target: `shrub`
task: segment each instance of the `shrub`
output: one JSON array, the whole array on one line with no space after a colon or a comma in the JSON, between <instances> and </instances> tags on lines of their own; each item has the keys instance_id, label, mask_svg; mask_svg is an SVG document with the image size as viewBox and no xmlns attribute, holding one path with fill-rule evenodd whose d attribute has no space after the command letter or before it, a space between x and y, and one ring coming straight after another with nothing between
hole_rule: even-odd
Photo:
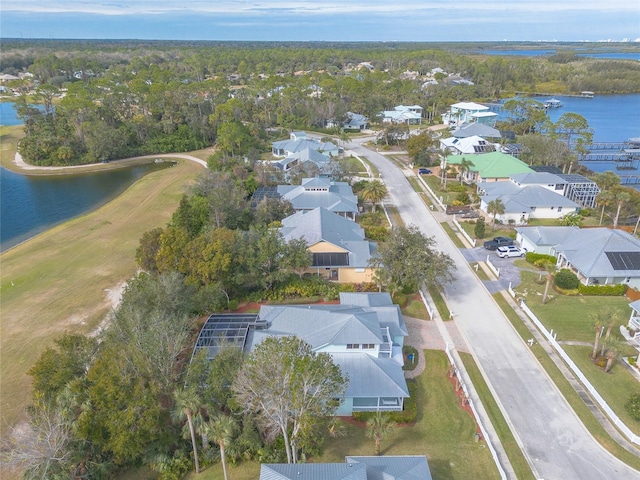
<instances>
[{"instance_id":1,"label":"shrub","mask_svg":"<svg viewBox=\"0 0 640 480\"><path fill-rule=\"evenodd\" d=\"M579 280L577 276L571 271L567 269L563 269L555 274L555 285L561 289L570 290L577 289L579 286Z\"/></svg>"},{"instance_id":2,"label":"shrub","mask_svg":"<svg viewBox=\"0 0 640 480\"><path fill-rule=\"evenodd\" d=\"M456 201L461 202L463 206L464 205L468 205L472 202L467 192L461 192L456 195Z\"/></svg>"},{"instance_id":3,"label":"shrub","mask_svg":"<svg viewBox=\"0 0 640 480\"><path fill-rule=\"evenodd\" d=\"M534 265L542 268L545 263L551 263L555 264L557 260L554 256L545 254L541 254L533 252L526 252L526 261Z\"/></svg>"},{"instance_id":4,"label":"shrub","mask_svg":"<svg viewBox=\"0 0 640 480\"><path fill-rule=\"evenodd\" d=\"M477 239L483 239L486 233L486 225L484 219L484 217L480 217L477 221L474 229L474 233Z\"/></svg>"},{"instance_id":5,"label":"shrub","mask_svg":"<svg viewBox=\"0 0 640 480\"><path fill-rule=\"evenodd\" d=\"M607 361L606 357L602 356L600 357L598 357L595 361L596 366L597 366L604 369L606 366Z\"/></svg>"},{"instance_id":6,"label":"shrub","mask_svg":"<svg viewBox=\"0 0 640 480\"><path fill-rule=\"evenodd\" d=\"M640 394L633 394L632 393L625 404L625 409L634 420L640 421Z\"/></svg>"},{"instance_id":7,"label":"shrub","mask_svg":"<svg viewBox=\"0 0 640 480\"><path fill-rule=\"evenodd\" d=\"M366 238L372 241L382 242L386 241L389 234L388 228L384 226L369 226L364 228Z\"/></svg>"},{"instance_id":8,"label":"shrub","mask_svg":"<svg viewBox=\"0 0 640 480\"><path fill-rule=\"evenodd\" d=\"M396 293L393 298L393 302L401 307L405 306L407 302L407 295L403 293Z\"/></svg>"},{"instance_id":9,"label":"shrub","mask_svg":"<svg viewBox=\"0 0 640 480\"><path fill-rule=\"evenodd\" d=\"M626 284L608 285L587 285L579 284L579 292L581 295L598 296L623 296L626 292L627 286Z\"/></svg>"}]
</instances>

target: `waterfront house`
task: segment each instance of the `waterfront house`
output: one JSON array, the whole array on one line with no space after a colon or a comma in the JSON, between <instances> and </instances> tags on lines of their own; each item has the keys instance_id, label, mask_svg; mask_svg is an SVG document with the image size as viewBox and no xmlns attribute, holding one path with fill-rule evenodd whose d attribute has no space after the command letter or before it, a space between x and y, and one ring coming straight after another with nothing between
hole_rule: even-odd
<instances>
[{"instance_id":1,"label":"waterfront house","mask_svg":"<svg viewBox=\"0 0 640 480\"><path fill-rule=\"evenodd\" d=\"M496 144L492 143L477 135L462 138L453 136L446 138L440 140L440 149L444 152L455 155L473 155L483 153L489 153L497 150Z\"/></svg>"},{"instance_id":2,"label":"waterfront house","mask_svg":"<svg viewBox=\"0 0 640 480\"><path fill-rule=\"evenodd\" d=\"M451 105L449 111L442 115L442 120L444 124L452 127L458 127L465 123L473 123L475 122L492 126L494 126L498 114L494 112L490 112L489 107L472 102L460 102Z\"/></svg>"}]
</instances>

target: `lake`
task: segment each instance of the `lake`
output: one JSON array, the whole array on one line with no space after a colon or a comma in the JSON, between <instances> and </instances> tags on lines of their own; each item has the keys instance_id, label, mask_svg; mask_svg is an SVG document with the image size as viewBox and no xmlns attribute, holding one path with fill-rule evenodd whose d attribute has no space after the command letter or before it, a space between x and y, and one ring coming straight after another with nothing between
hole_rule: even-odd
<instances>
[{"instance_id":1,"label":"lake","mask_svg":"<svg viewBox=\"0 0 640 480\"><path fill-rule=\"evenodd\" d=\"M493 49L489 50L478 50L473 53L496 56L498 55L509 56L525 56L529 57L540 56L549 56L554 55L558 52L554 49L533 49L511 50L498 50ZM570 51L575 52L577 56L583 57L603 59L632 60L640 61L640 52L615 52L579 53L579 49L569 50L566 51Z\"/></svg>"}]
</instances>

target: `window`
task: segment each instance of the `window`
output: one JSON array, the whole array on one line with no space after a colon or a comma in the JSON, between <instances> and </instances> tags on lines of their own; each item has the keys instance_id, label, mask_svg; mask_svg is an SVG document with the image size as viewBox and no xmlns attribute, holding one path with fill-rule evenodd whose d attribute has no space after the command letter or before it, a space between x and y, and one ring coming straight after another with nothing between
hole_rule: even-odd
<instances>
[{"instance_id":1,"label":"window","mask_svg":"<svg viewBox=\"0 0 640 480\"><path fill-rule=\"evenodd\" d=\"M348 253L335 252L331 253L313 253L313 259L312 266L315 267L348 266L349 264Z\"/></svg>"},{"instance_id":2,"label":"window","mask_svg":"<svg viewBox=\"0 0 640 480\"><path fill-rule=\"evenodd\" d=\"M349 350L350 349L358 349L360 348L360 344L347 344L346 348Z\"/></svg>"},{"instance_id":3,"label":"window","mask_svg":"<svg viewBox=\"0 0 640 480\"><path fill-rule=\"evenodd\" d=\"M536 207L529 207L531 208L531 212L535 212L536 211Z\"/></svg>"},{"instance_id":4,"label":"window","mask_svg":"<svg viewBox=\"0 0 640 480\"><path fill-rule=\"evenodd\" d=\"M562 207L558 207L557 211L560 212L562 211Z\"/></svg>"},{"instance_id":5,"label":"window","mask_svg":"<svg viewBox=\"0 0 640 480\"><path fill-rule=\"evenodd\" d=\"M373 349L375 348L375 344L362 344L362 349Z\"/></svg>"}]
</instances>

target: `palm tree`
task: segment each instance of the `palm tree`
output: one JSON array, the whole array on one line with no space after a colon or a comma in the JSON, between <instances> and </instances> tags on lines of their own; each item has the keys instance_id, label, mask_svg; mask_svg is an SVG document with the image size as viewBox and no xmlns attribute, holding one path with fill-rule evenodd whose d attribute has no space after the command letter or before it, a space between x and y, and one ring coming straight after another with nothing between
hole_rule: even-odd
<instances>
[{"instance_id":1,"label":"palm tree","mask_svg":"<svg viewBox=\"0 0 640 480\"><path fill-rule=\"evenodd\" d=\"M237 423L233 417L219 413L216 415L211 417L204 427L208 438L219 446L224 476L224 480L228 480L228 476L226 464L226 458L225 449L230 445L233 440L237 430Z\"/></svg>"},{"instance_id":2,"label":"palm tree","mask_svg":"<svg viewBox=\"0 0 640 480\"><path fill-rule=\"evenodd\" d=\"M598 348L599 341L601 333L602 327L602 323L600 319L598 314L591 313L588 317L593 322L592 325L595 330L595 336L594 345L592 353L592 359L596 359Z\"/></svg>"},{"instance_id":3,"label":"palm tree","mask_svg":"<svg viewBox=\"0 0 640 480\"><path fill-rule=\"evenodd\" d=\"M367 438L373 438L375 442L375 454L379 456L381 450L380 445L383 438L393 431L395 424L387 414L377 411L376 414L367 421Z\"/></svg>"},{"instance_id":4,"label":"palm tree","mask_svg":"<svg viewBox=\"0 0 640 480\"><path fill-rule=\"evenodd\" d=\"M602 225L605 209L605 207L610 206L613 201L613 195L611 191L607 190L603 190L597 195L596 199L597 203L602 207L601 210L599 225Z\"/></svg>"},{"instance_id":5,"label":"palm tree","mask_svg":"<svg viewBox=\"0 0 640 480\"><path fill-rule=\"evenodd\" d=\"M618 357L620 352L621 347L620 342L614 339L610 339L608 342L606 355L607 361L605 368L605 372L609 372L611 369L615 361Z\"/></svg>"},{"instance_id":6,"label":"palm tree","mask_svg":"<svg viewBox=\"0 0 640 480\"><path fill-rule=\"evenodd\" d=\"M544 292L542 300L542 305L546 304L551 283L555 272L557 268L555 264L551 262L544 262L543 267L547 273L546 283Z\"/></svg>"},{"instance_id":7,"label":"palm tree","mask_svg":"<svg viewBox=\"0 0 640 480\"><path fill-rule=\"evenodd\" d=\"M375 212L376 210L376 204L382 201L382 200L387 194L387 190L385 185L379 180L375 180L368 182L366 186L362 189L362 197L366 200L372 202L372 211Z\"/></svg>"},{"instance_id":8,"label":"palm tree","mask_svg":"<svg viewBox=\"0 0 640 480\"><path fill-rule=\"evenodd\" d=\"M613 227L616 228L618 224L619 217L623 204L627 202L631 199L631 194L628 192L622 190L618 190L613 193L613 198L617 205L617 209L616 214L614 220Z\"/></svg>"},{"instance_id":9,"label":"palm tree","mask_svg":"<svg viewBox=\"0 0 640 480\"><path fill-rule=\"evenodd\" d=\"M174 391L175 408L171 416L178 421L184 421L186 418L188 425L191 438L194 455L195 469L197 475L200 471L195 433L193 418L195 414L200 410L201 402L194 388L187 388L182 390L179 389Z\"/></svg>"},{"instance_id":10,"label":"palm tree","mask_svg":"<svg viewBox=\"0 0 640 480\"><path fill-rule=\"evenodd\" d=\"M496 216L499 214L502 215L505 211L505 207L503 203L500 199L496 199L489 202L487 206L487 212L493 215L492 224L492 229L496 228L495 227Z\"/></svg>"},{"instance_id":11,"label":"palm tree","mask_svg":"<svg viewBox=\"0 0 640 480\"><path fill-rule=\"evenodd\" d=\"M458 166L458 170L460 177L460 183L462 186L463 182L463 178L465 173L470 171L471 167L475 166L473 162L463 157L459 165Z\"/></svg>"}]
</instances>

